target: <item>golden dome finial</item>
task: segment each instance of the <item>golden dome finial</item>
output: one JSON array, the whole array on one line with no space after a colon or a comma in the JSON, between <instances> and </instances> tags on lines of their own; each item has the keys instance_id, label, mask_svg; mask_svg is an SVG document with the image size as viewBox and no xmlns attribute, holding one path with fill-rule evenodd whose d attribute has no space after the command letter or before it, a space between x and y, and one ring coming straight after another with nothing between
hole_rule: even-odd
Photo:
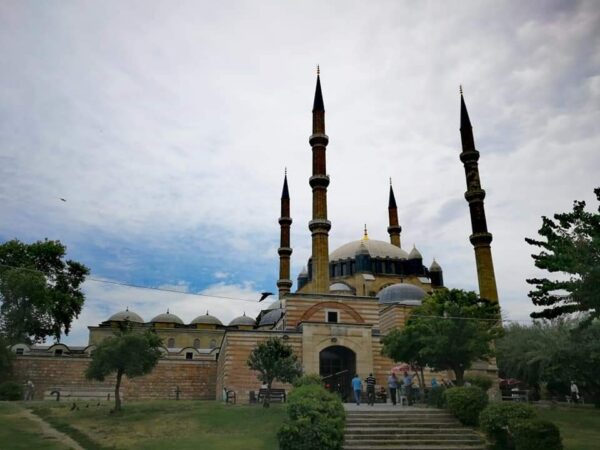
<instances>
[{"instance_id":1,"label":"golden dome finial","mask_svg":"<svg viewBox=\"0 0 600 450\"><path fill-rule=\"evenodd\" d=\"M364 227L364 231L363 240L367 240L369 239L368 235L367 226L365 223Z\"/></svg>"}]
</instances>

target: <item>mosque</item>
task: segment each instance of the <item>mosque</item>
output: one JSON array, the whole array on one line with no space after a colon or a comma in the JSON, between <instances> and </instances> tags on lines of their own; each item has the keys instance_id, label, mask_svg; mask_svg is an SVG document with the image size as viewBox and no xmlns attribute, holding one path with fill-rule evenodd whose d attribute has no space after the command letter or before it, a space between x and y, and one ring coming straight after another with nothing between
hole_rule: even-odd
<instances>
[{"instance_id":1,"label":"mosque","mask_svg":"<svg viewBox=\"0 0 600 450\"><path fill-rule=\"evenodd\" d=\"M389 242L369 239L366 228L362 239L347 243L329 252L329 234L331 226L327 213L327 189L330 182L326 167L326 150L329 140L325 127L325 111L320 79L318 73L312 113L312 133L309 138L312 154L312 175L309 179L313 201L313 215L308 224L312 239L312 255L297 279L297 289L292 293L293 283L290 274L290 261L293 250L289 241L292 222L287 174L284 178L281 199L278 299L264 309L256 318L242 315L226 325L207 311L187 323L169 311L146 321L133 311L126 310L115 314L97 326L91 326L88 346L73 348L60 343L50 347L29 347L21 343L12 348L21 357L54 356L86 359L100 341L113 333L122 321L128 321L136 326L155 330L163 339L163 366L176 363L198 365L198 371L185 375L177 375L181 385L184 376L203 378L203 386L192 388L191 398L217 398L224 388L235 391L239 400L248 399L250 393L260 387L255 373L248 368L246 362L250 353L258 344L272 337L279 337L294 349L306 374L315 373L332 380L333 384L349 389L351 376L355 373L364 378L372 372L378 380L385 380L395 362L381 355L382 339L390 330L403 326L412 308L419 306L424 298L437 289L444 288L442 267L434 259L427 268L416 246L408 251L401 246L401 230L393 188L390 183L388 208L389 222ZM472 226L471 242L474 248L480 296L498 302L490 244L493 236L487 230L484 207L485 192L481 187L478 169L479 152L475 148L471 124L461 89L461 132L462 150L460 157L465 169L467 189L465 196L469 206ZM495 365L481 362L473 370L495 373ZM167 385L175 372L167 370L163 376ZM131 393L140 391L132 387Z\"/></svg>"}]
</instances>

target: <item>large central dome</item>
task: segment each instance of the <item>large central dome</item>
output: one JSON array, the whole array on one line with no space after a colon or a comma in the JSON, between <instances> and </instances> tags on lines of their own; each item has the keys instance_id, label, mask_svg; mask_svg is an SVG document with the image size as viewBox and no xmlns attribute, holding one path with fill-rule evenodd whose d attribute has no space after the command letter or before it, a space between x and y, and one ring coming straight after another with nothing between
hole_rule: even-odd
<instances>
[{"instance_id":1,"label":"large central dome","mask_svg":"<svg viewBox=\"0 0 600 450\"><path fill-rule=\"evenodd\" d=\"M360 239L362 240L353 241L343 245L335 250L331 253L329 258L330 262L352 258L350 259L354 259L357 252L358 252L362 245L368 250L371 257L376 258L409 259L406 251L387 242L383 241L368 239Z\"/></svg>"}]
</instances>

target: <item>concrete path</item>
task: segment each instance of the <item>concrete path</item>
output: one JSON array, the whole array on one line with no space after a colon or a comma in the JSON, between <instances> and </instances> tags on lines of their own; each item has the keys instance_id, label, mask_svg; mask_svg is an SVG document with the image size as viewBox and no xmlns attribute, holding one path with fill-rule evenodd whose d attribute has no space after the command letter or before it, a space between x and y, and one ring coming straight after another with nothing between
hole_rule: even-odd
<instances>
[{"instance_id":1,"label":"concrete path","mask_svg":"<svg viewBox=\"0 0 600 450\"><path fill-rule=\"evenodd\" d=\"M39 425L43 436L51 438L56 442L58 442L73 450L86 450L70 437L67 435L57 430L41 418L33 413L28 409L20 407L21 411L19 413L20 416Z\"/></svg>"}]
</instances>

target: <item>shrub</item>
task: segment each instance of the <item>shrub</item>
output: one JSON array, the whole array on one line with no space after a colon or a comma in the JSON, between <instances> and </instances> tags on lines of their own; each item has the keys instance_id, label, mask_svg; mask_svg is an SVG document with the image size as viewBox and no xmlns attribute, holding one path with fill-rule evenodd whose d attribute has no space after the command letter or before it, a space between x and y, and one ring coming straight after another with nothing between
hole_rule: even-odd
<instances>
[{"instance_id":1,"label":"shrub","mask_svg":"<svg viewBox=\"0 0 600 450\"><path fill-rule=\"evenodd\" d=\"M13 382L5 382L0 384L0 400L4 401L8 400L9 401L17 401L23 399L23 386L17 383Z\"/></svg>"},{"instance_id":2,"label":"shrub","mask_svg":"<svg viewBox=\"0 0 600 450\"><path fill-rule=\"evenodd\" d=\"M491 388L493 384L493 380L485 376L478 375L474 376L470 376L465 378L465 382L469 382L471 385L476 386L480 388L485 392L486 392Z\"/></svg>"},{"instance_id":3,"label":"shrub","mask_svg":"<svg viewBox=\"0 0 600 450\"><path fill-rule=\"evenodd\" d=\"M511 432L512 432L516 450L562 450L563 446L561 440L560 432L557 426L552 422L534 419L523 419L514 421L510 427Z\"/></svg>"},{"instance_id":4,"label":"shrub","mask_svg":"<svg viewBox=\"0 0 600 450\"><path fill-rule=\"evenodd\" d=\"M288 418L278 432L278 438L281 450L309 450L313 449L328 450L341 450L343 446L345 421L345 412L339 397L330 393L321 386L309 384L294 389L289 397L287 407Z\"/></svg>"},{"instance_id":5,"label":"shrub","mask_svg":"<svg viewBox=\"0 0 600 450\"><path fill-rule=\"evenodd\" d=\"M481 412L479 420L480 427L488 436L491 440L495 442L498 448L507 449L513 448L512 442L508 433L508 427L519 421L530 419L536 417L536 412L534 408L526 403L508 402L496 402L489 405Z\"/></svg>"},{"instance_id":6,"label":"shrub","mask_svg":"<svg viewBox=\"0 0 600 450\"><path fill-rule=\"evenodd\" d=\"M300 377L295 380L294 379L293 386L296 388L307 385L315 385L322 386L323 382L321 378L318 374L308 374Z\"/></svg>"},{"instance_id":7,"label":"shrub","mask_svg":"<svg viewBox=\"0 0 600 450\"><path fill-rule=\"evenodd\" d=\"M486 393L478 387L472 386L470 387L458 387L447 389L444 393L444 400L446 404L446 408L456 416L464 425L477 426L480 412L486 407L488 400Z\"/></svg>"},{"instance_id":8,"label":"shrub","mask_svg":"<svg viewBox=\"0 0 600 450\"><path fill-rule=\"evenodd\" d=\"M438 408L442 408L445 406L444 399L444 394L445 388L442 386L436 386L429 390L427 402L429 406L437 407Z\"/></svg>"}]
</instances>

